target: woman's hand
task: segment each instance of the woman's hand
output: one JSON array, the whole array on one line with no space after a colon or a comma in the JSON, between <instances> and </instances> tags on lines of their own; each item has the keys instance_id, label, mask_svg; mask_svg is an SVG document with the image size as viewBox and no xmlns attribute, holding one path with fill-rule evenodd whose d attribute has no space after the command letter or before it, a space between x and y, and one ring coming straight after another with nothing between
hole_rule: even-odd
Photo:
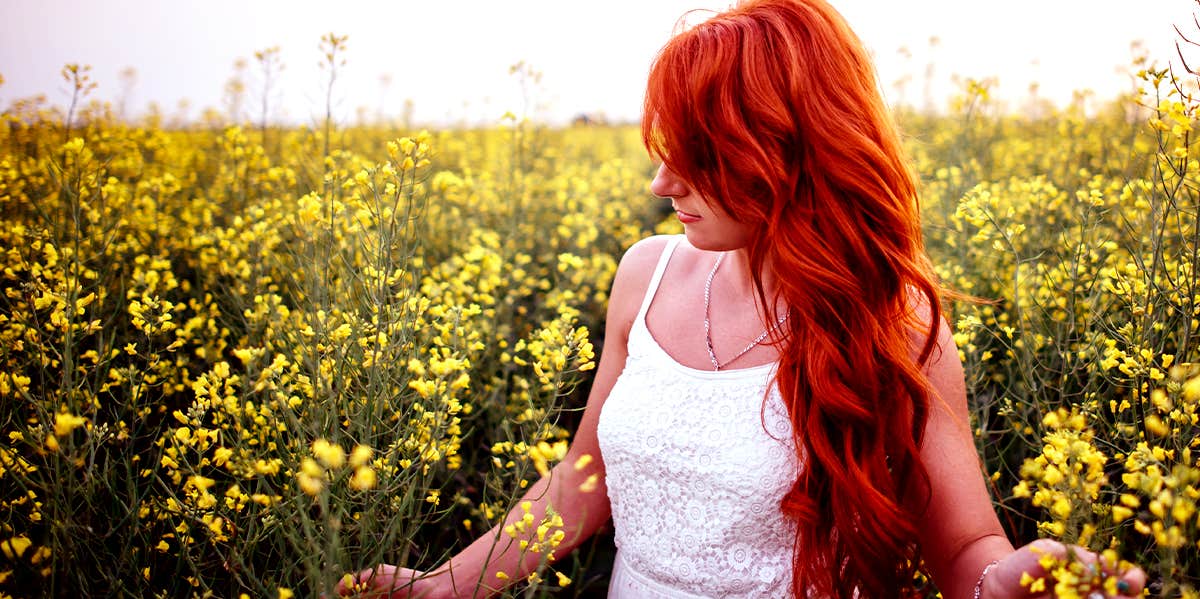
<instances>
[{"instance_id":1,"label":"woman's hand","mask_svg":"<svg viewBox=\"0 0 1200 599\"><path fill-rule=\"evenodd\" d=\"M1078 571L1081 580L1096 585L1084 595L1085 599L1104 599L1108 597L1140 597L1147 577L1139 567L1111 563L1109 559L1077 546L1070 546L1048 539L1040 539L1016 550L1001 560L988 572L979 595L981 599L1037 599L1054 597L1055 580L1053 576L1056 565L1067 565L1070 561L1077 562L1069 567L1074 571ZM1051 561L1046 556L1050 556L1055 559L1048 569L1044 564Z\"/></svg>"},{"instance_id":2,"label":"woman's hand","mask_svg":"<svg viewBox=\"0 0 1200 599\"><path fill-rule=\"evenodd\" d=\"M426 576L424 572L385 564L381 564L375 568L361 571L353 575L347 574L338 584L336 588L338 596L351 597L401 599L405 598L424 599L432 599L435 595L433 579Z\"/></svg>"}]
</instances>

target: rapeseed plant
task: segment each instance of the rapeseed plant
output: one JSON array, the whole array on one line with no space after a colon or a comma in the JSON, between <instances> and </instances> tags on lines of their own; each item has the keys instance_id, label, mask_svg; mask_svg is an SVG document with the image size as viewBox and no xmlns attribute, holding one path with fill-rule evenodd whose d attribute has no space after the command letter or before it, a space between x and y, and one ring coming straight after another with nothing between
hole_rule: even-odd
<instances>
[{"instance_id":1,"label":"rapeseed plant","mask_svg":"<svg viewBox=\"0 0 1200 599\"><path fill-rule=\"evenodd\" d=\"M348 41L330 33L320 44L327 81L325 118L317 128L271 129L242 121L241 90L231 89L230 115L210 115L206 125L164 129L161 119L124 123L102 104L82 104L95 85L84 66L64 69L73 97L65 114L38 97L16 102L0 118L0 281L0 592L16 595L309 595L329 591L342 574L383 561L426 569L513 512L499 539L537 556L541 566L509 596L597 592L589 555L548 565L564 534L561 516L524 511L514 498L564 457L598 351L608 290L622 251L651 232L677 232L644 191L652 172L635 127L547 129L515 115L495 128L425 132L382 126L342 128L332 118L333 93ZM901 113L923 188L927 244L946 286L987 301L953 303L956 342L967 368L977 441L1006 527L1018 542L1047 534L1141 564L1151 573L1151 596L1195 596L1200 582L1200 464L1197 460L1200 385L1197 205L1196 102L1180 76L1141 64L1145 93L1089 113L1082 102L1033 117L1003 114L985 81L965 81L959 111L946 115ZM1027 583L1083 596L1110 583L1069 560L1047 564L1054 577ZM272 49L256 57L267 75L278 71Z\"/></svg>"}]
</instances>

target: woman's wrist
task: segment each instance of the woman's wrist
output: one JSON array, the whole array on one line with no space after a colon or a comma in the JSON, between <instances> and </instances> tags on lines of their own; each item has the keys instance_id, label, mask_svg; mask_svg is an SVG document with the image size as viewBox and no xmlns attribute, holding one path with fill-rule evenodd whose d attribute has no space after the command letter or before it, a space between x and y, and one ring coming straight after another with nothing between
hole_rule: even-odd
<instances>
[{"instance_id":1,"label":"woman's wrist","mask_svg":"<svg viewBox=\"0 0 1200 599\"><path fill-rule=\"evenodd\" d=\"M986 596L984 592L984 587L991 572L998 564L1000 560L994 560L986 565L981 572L979 577L976 582L973 591L972 599L980 599Z\"/></svg>"}]
</instances>

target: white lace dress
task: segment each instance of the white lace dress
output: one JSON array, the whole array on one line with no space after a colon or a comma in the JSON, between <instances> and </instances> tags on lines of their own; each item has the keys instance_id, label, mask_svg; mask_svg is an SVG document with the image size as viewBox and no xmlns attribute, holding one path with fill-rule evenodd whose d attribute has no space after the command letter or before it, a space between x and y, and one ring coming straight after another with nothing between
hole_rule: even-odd
<instances>
[{"instance_id":1,"label":"white lace dress","mask_svg":"<svg viewBox=\"0 0 1200 599\"><path fill-rule=\"evenodd\" d=\"M794 525L784 518L778 505L797 475L798 463L785 408L774 386L764 412L763 404L775 365L719 371L698 370L678 363L663 350L647 329L644 318L680 235L664 249L628 338L628 360L603 407L597 426L618 550L608 597L612 599L667 599L705 597L777 598L790 595Z\"/></svg>"}]
</instances>

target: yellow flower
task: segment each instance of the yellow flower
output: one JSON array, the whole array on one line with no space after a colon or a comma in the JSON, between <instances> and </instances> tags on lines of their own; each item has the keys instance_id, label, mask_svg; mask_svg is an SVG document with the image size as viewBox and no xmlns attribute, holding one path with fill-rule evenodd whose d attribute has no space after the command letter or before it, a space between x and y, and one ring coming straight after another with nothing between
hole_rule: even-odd
<instances>
[{"instance_id":1,"label":"yellow flower","mask_svg":"<svg viewBox=\"0 0 1200 599\"><path fill-rule=\"evenodd\" d=\"M1200 401L1200 376L1189 379L1184 385L1183 388L1184 397L1190 402Z\"/></svg>"},{"instance_id":2,"label":"yellow flower","mask_svg":"<svg viewBox=\"0 0 1200 599\"><path fill-rule=\"evenodd\" d=\"M345 462L345 453L340 446L331 443L323 439L318 439L312 443L312 452L327 468L340 468Z\"/></svg>"},{"instance_id":3,"label":"yellow flower","mask_svg":"<svg viewBox=\"0 0 1200 599\"><path fill-rule=\"evenodd\" d=\"M84 140L79 137L75 137L63 145L63 150L67 153L73 153L77 154L82 151L85 144Z\"/></svg>"},{"instance_id":4,"label":"yellow flower","mask_svg":"<svg viewBox=\"0 0 1200 599\"><path fill-rule=\"evenodd\" d=\"M323 470L317 462L311 458L306 457L301 462L301 470L303 474L313 478L319 478L323 476L324 472Z\"/></svg>"},{"instance_id":5,"label":"yellow flower","mask_svg":"<svg viewBox=\"0 0 1200 599\"><path fill-rule=\"evenodd\" d=\"M572 582L570 578L560 572L556 572L557 581L560 587L564 587L568 586Z\"/></svg>"},{"instance_id":6,"label":"yellow flower","mask_svg":"<svg viewBox=\"0 0 1200 599\"><path fill-rule=\"evenodd\" d=\"M65 412L55 414L55 435L59 437L64 437L70 434L74 430L87 422L86 418L75 416Z\"/></svg>"},{"instance_id":7,"label":"yellow flower","mask_svg":"<svg viewBox=\"0 0 1200 599\"><path fill-rule=\"evenodd\" d=\"M373 488L376 484L377 480L375 471L371 468L367 466L359 466L355 471L349 482L350 487L356 490L365 490Z\"/></svg>"},{"instance_id":8,"label":"yellow flower","mask_svg":"<svg viewBox=\"0 0 1200 599\"><path fill-rule=\"evenodd\" d=\"M32 544L31 540L27 537L23 536L17 536L0 543L0 549L7 558L14 559L22 557L26 551Z\"/></svg>"},{"instance_id":9,"label":"yellow flower","mask_svg":"<svg viewBox=\"0 0 1200 599\"><path fill-rule=\"evenodd\" d=\"M213 463L217 466L224 466L233 454L233 450L225 447L218 447L214 452Z\"/></svg>"},{"instance_id":10,"label":"yellow flower","mask_svg":"<svg viewBox=\"0 0 1200 599\"><path fill-rule=\"evenodd\" d=\"M255 461L254 468L255 472L265 475L276 474L280 471L280 460L277 458L273 458L269 460L260 459Z\"/></svg>"},{"instance_id":11,"label":"yellow flower","mask_svg":"<svg viewBox=\"0 0 1200 599\"><path fill-rule=\"evenodd\" d=\"M1066 519L1071 513L1071 504L1065 497L1058 497L1052 505L1052 512L1061 519Z\"/></svg>"},{"instance_id":12,"label":"yellow flower","mask_svg":"<svg viewBox=\"0 0 1200 599\"><path fill-rule=\"evenodd\" d=\"M303 492L311 496L316 496L322 491L324 486L322 480L318 478L309 476L304 473L300 473L297 477L297 481L298 485Z\"/></svg>"},{"instance_id":13,"label":"yellow flower","mask_svg":"<svg viewBox=\"0 0 1200 599\"><path fill-rule=\"evenodd\" d=\"M420 396L427 399L434 395L437 391L438 385L436 381L420 379L409 381L409 387L417 391Z\"/></svg>"},{"instance_id":14,"label":"yellow flower","mask_svg":"<svg viewBox=\"0 0 1200 599\"><path fill-rule=\"evenodd\" d=\"M1045 591L1045 578L1034 578L1027 573L1022 573L1020 580L1021 585L1028 588L1031 593L1040 593Z\"/></svg>"},{"instance_id":15,"label":"yellow flower","mask_svg":"<svg viewBox=\"0 0 1200 599\"><path fill-rule=\"evenodd\" d=\"M1167 436L1170 432L1170 428L1164 424L1162 420L1156 414L1152 414L1146 418L1144 422L1147 429L1156 436Z\"/></svg>"},{"instance_id":16,"label":"yellow flower","mask_svg":"<svg viewBox=\"0 0 1200 599\"><path fill-rule=\"evenodd\" d=\"M1027 498L1031 497L1031 493L1029 488L1028 481L1021 481L1014 487L1013 492L1014 497L1023 498Z\"/></svg>"},{"instance_id":17,"label":"yellow flower","mask_svg":"<svg viewBox=\"0 0 1200 599\"><path fill-rule=\"evenodd\" d=\"M596 490L599 479L599 476L596 474L592 474L580 485L579 490L583 492L591 492Z\"/></svg>"},{"instance_id":18,"label":"yellow flower","mask_svg":"<svg viewBox=\"0 0 1200 599\"><path fill-rule=\"evenodd\" d=\"M356 468L365 464L372 458L373 452L371 448L367 446L358 444L351 453L349 460L351 466Z\"/></svg>"}]
</instances>

